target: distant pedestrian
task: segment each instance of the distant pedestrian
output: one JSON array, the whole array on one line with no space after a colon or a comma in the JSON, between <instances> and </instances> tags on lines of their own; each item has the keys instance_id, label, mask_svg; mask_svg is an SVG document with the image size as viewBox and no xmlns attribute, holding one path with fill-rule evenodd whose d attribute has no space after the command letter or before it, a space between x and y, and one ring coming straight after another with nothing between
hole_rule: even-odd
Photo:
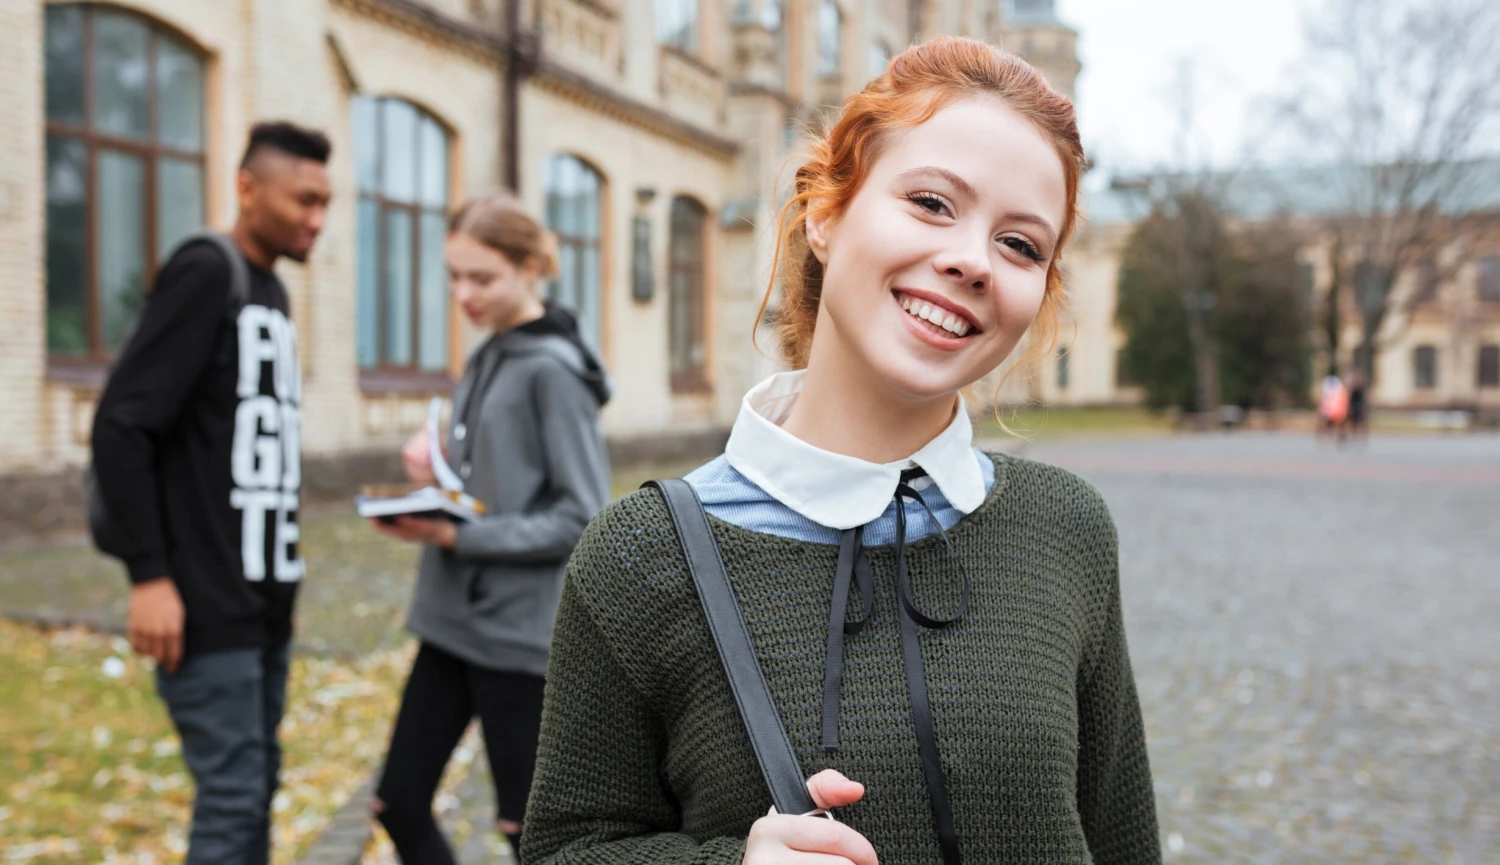
<instances>
[{"instance_id":1,"label":"distant pedestrian","mask_svg":"<svg viewBox=\"0 0 1500 865\"><path fill-rule=\"evenodd\" d=\"M1368 439L1368 415L1369 411L1367 383L1363 374L1357 371L1350 375L1348 402L1347 424L1350 436L1358 441L1363 442Z\"/></svg>"},{"instance_id":2,"label":"distant pedestrian","mask_svg":"<svg viewBox=\"0 0 1500 865\"><path fill-rule=\"evenodd\" d=\"M187 853L188 863L264 865L269 857L271 804L282 759L276 733L283 711L295 599L303 573L299 536L301 382L287 291L271 268L280 257L305 262L322 228L330 197L329 144L324 135L281 122L254 126L237 177L239 210L227 250L206 239L185 244L160 266L138 326L120 354L95 414L92 441L98 491L118 535L130 540L122 554L132 583L128 615L129 640L136 651L157 660L157 689L181 738L183 756L197 786ZM232 297L235 268L247 268L247 297Z\"/></svg>"},{"instance_id":3,"label":"distant pedestrian","mask_svg":"<svg viewBox=\"0 0 1500 865\"><path fill-rule=\"evenodd\" d=\"M1349 392L1341 379L1336 374L1328 374L1322 381L1318 405L1320 421L1320 430L1334 436L1341 445L1347 433L1346 422L1348 418L1349 406Z\"/></svg>"},{"instance_id":4,"label":"distant pedestrian","mask_svg":"<svg viewBox=\"0 0 1500 865\"><path fill-rule=\"evenodd\" d=\"M455 860L431 811L436 788L454 749L473 717L480 718L495 788L498 828L517 850L533 771L547 665L564 564L587 523L608 499L609 471L597 414L610 397L608 379L570 312L540 299L539 282L556 274L555 240L512 196L501 192L471 201L453 217L445 252L453 297L471 322L493 333L471 357L453 396L453 420L445 448L468 493L487 507L481 519L466 523L411 517L373 523L384 534L425 545L408 627L421 643L407 682L377 793L376 812L404 862L413 865L441 865ZM402 452L407 474L414 483L435 482L426 431L415 435Z\"/></svg>"}]
</instances>

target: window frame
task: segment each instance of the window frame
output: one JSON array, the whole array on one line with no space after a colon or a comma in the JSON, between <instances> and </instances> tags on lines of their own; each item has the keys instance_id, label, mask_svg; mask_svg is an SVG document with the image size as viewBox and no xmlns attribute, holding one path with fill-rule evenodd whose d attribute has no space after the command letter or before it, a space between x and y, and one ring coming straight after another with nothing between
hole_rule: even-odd
<instances>
[{"instance_id":1,"label":"window frame","mask_svg":"<svg viewBox=\"0 0 1500 865\"><path fill-rule=\"evenodd\" d=\"M597 327L597 333L591 332L589 312L581 302L570 309L579 319L581 333L586 343L602 354L607 354L605 348L607 325L605 312L608 277L606 252L609 214L608 199L609 179L594 163L571 151L555 151L546 157L543 174L543 199L544 223L557 242L559 277L546 281L544 288L546 299L560 302L560 288L563 276L561 268L569 250L573 250L581 263L584 253L592 247L598 267L598 284L592 287L593 326ZM594 201L597 217L597 233L593 238L569 233L552 221L554 189L552 185L553 166L562 160L571 160L595 178ZM585 298L580 291L580 301Z\"/></svg>"},{"instance_id":2,"label":"window frame","mask_svg":"<svg viewBox=\"0 0 1500 865\"><path fill-rule=\"evenodd\" d=\"M198 169L200 212L207 222L209 181L207 177L209 56L194 40L160 20L133 9L87 2L47 5L47 10L76 8L82 16L82 125L52 118L43 100L44 142L53 138L80 143L84 149L84 332L86 347L82 354L55 354L46 335L43 340L49 376L86 383L102 383L102 373L119 349L105 348L103 301L100 273L99 186L101 153L116 152L138 159L142 165L141 189L142 292L149 292L163 258L159 250L159 165L164 159L190 164ZM135 19L146 29L146 91L147 133L138 139L96 129L96 12ZM159 141L162 116L158 60L161 40L169 40L197 60L202 90L199 108L200 140L196 152ZM44 273L52 228L44 217L43 240ZM44 309L44 322L50 327L50 291ZM46 51L43 47L43 88L47 82Z\"/></svg>"},{"instance_id":3,"label":"window frame","mask_svg":"<svg viewBox=\"0 0 1500 865\"><path fill-rule=\"evenodd\" d=\"M374 185L366 188L361 172L359 142L355 143L356 207L355 251L356 303L360 303L359 270L363 263L358 215L361 205L368 203L375 206L376 239L374 365L365 365L359 357L361 335L356 317L356 363L362 390L390 392L439 392L451 387L453 337L452 308L445 277L444 294L442 369L422 368L422 286L423 258L422 235L423 217L440 217L446 233L452 194L454 134L446 123L419 104L399 96L370 94L357 96L351 104L351 118L359 100L369 100L375 113ZM390 251L388 217L393 212L405 214L410 222L411 245L410 278L411 291L410 338L410 360L402 365L390 362L388 266L386 256ZM387 104L401 103L414 113L412 156L415 186L411 202L391 197L385 189L387 146L383 113ZM443 198L441 204L424 203L421 182L423 119L431 122L442 135L444 158Z\"/></svg>"},{"instance_id":4,"label":"window frame","mask_svg":"<svg viewBox=\"0 0 1500 865\"><path fill-rule=\"evenodd\" d=\"M711 222L708 208L693 196L679 195L673 197L669 209L667 285L668 295L668 346L670 386L674 393L704 392L712 389L707 372L709 343L708 330L710 231ZM678 230L682 227L678 220L678 212L694 214L697 220L696 231L695 256L679 257ZM676 318L679 304L687 308L690 337L685 346L679 345ZM690 354L696 347L702 357L695 363L679 364L679 350ZM681 276L691 288L685 294L677 290Z\"/></svg>"}]
</instances>

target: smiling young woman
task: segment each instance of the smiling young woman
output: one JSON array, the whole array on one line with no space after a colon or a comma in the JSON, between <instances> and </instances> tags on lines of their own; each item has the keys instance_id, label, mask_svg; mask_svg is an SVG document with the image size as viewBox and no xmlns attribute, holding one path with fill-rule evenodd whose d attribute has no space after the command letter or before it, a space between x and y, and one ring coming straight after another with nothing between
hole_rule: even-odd
<instances>
[{"instance_id":1,"label":"smiling young woman","mask_svg":"<svg viewBox=\"0 0 1500 865\"><path fill-rule=\"evenodd\" d=\"M977 41L948 37L912 47L847 104L798 174L778 245L781 354L789 368L748 393L724 454L687 477L706 510L760 668L817 806L836 809L836 821L767 813L770 802L662 495L653 489L625 497L596 517L570 561L549 668L542 738L522 846L527 863L883 863L1129 865L1160 862L1151 778L1121 616L1116 535L1105 503L1085 482L1055 467L976 450L961 391L1001 364L1031 328L1044 355L1062 292L1059 262L1075 222L1082 153L1072 106L1021 59Z\"/></svg>"}]
</instances>

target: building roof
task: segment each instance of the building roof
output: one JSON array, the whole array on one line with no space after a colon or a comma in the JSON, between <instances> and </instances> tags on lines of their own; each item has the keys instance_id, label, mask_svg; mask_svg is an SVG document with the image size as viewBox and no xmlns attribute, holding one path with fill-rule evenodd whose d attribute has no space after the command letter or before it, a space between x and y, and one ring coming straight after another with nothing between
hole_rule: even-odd
<instances>
[{"instance_id":1,"label":"building roof","mask_svg":"<svg viewBox=\"0 0 1500 865\"><path fill-rule=\"evenodd\" d=\"M1084 193L1089 223L1103 225L1133 222L1149 214L1151 201L1168 195L1174 186L1203 185L1220 190L1229 211L1242 219L1258 220L1292 216L1326 218L1357 211L1368 212L1372 205L1352 207L1350 202L1386 198L1385 209L1393 209L1397 200L1395 194L1377 196L1377 191L1395 187L1402 171L1392 166L1325 166L1268 168L1194 176L1168 173L1115 177L1107 188ZM1460 162L1419 182L1428 185L1441 184L1440 209L1448 215L1500 211L1500 157Z\"/></svg>"}]
</instances>

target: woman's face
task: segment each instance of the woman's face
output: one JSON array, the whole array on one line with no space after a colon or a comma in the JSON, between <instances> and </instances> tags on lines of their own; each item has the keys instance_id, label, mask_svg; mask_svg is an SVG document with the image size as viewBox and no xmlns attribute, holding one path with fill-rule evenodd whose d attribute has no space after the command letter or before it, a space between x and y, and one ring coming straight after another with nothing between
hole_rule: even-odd
<instances>
[{"instance_id":1,"label":"woman's face","mask_svg":"<svg viewBox=\"0 0 1500 865\"><path fill-rule=\"evenodd\" d=\"M810 364L834 352L873 373L873 379L906 399L923 401L952 394L996 368L1015 347L1038 312L1067 206L1065 176L1059 155L1042 133L1016 111L994 98L972 97L948 105L924 123L889 138L844 215L833 221L808 223L808 241L824 267L824 281Z\"/></svg>"},{"instance_id":2,"label":"woman's face","mask_svg":"<svg viewBox=\"0 0 1500 865\"><path fill-rule=\"evenodd\" d=\"M453 297L470 321L477 326L493 330L509 330L535 300L534 284L539 274L533 259L518 267L498 251L461 232L450 234L445 247L445 258Z\"/></svg>"}]
</instances>

